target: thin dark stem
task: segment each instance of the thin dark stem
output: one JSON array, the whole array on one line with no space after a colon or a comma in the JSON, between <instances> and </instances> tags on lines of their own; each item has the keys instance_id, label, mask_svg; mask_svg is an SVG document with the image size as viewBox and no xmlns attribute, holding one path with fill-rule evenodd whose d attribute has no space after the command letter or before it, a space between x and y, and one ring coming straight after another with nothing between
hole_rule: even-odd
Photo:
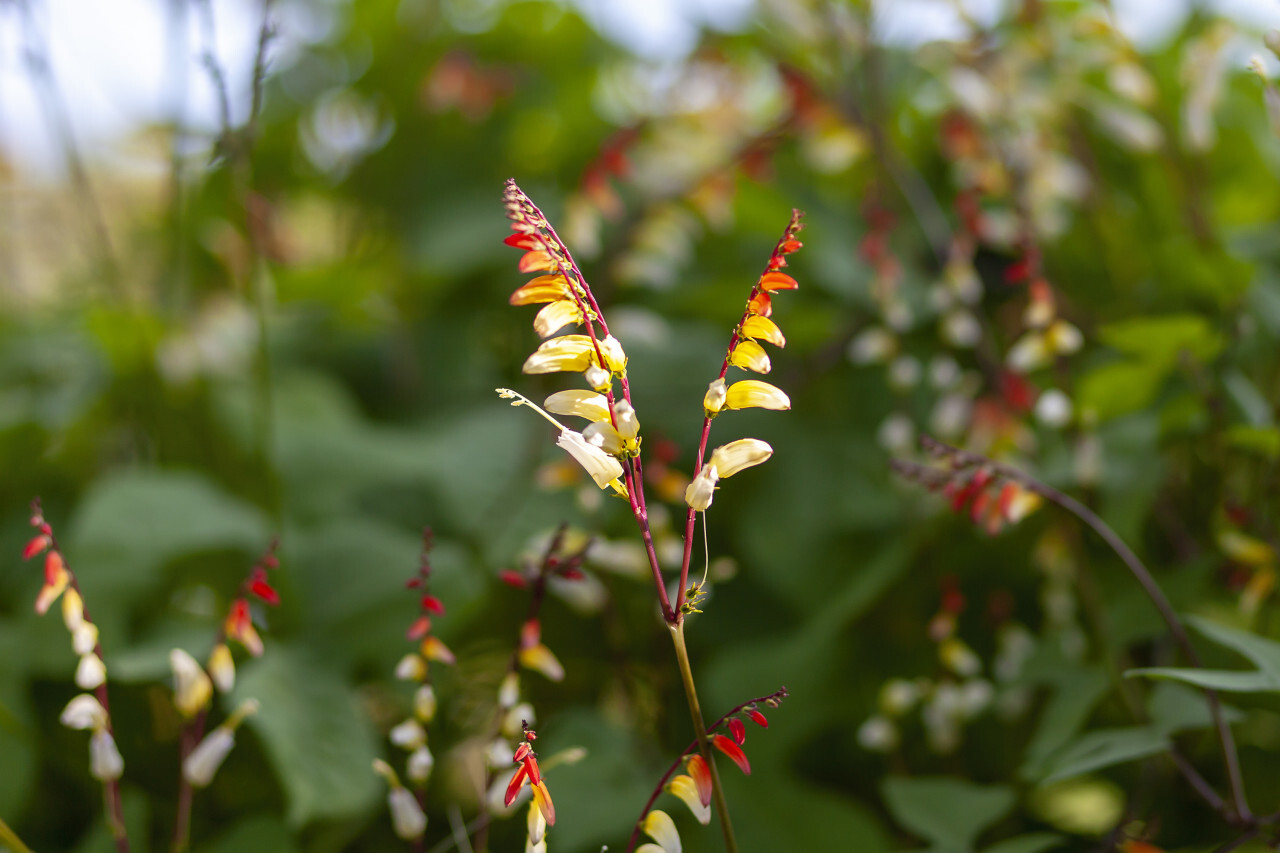
<instances>
[{"instance_id":1,"label":"thin dark stem","mask_svg":"<svg viewBox=\"0 0 1280 853\"><path fill-rule=\"evenodd\" d=\"M640 837L641 825L669 780L681 766L685 757L697 749L699 744L696 738L688 744L672 763L661 777L643 808L634 828L628 844L627 853L632 853ZM740 704L724 714L706 729L708 734L712 733L729 719L745 708L783 698L787 695L787 688L783 687L778 691L767 696L758 697Z\"/></svg>"},{"instance_id":2,"label":"thin dark stem","mask_svg":"<svg viewBox=\"0 0 1280 853\"><path fill-rule=\"evenodd\" d=\"M1254 827L1239 837L1214 848L1213 853L1229 853L1229 851L1235 850L1259 836L1261 832L1260 828Z\"/></svg>"},{"instance_id":3,"label":"thin dark stem","mask_svg":"<svg viewBox=\"0 0 1280 853\"><path fill-rule=\"evenodd\" d=\"M1020 470L995 461L987 457L962 450L924 435L922 442L929 451L947 458L958 468L982 467L1013 481L1073 514L1098 534L1119 557L1137 581L1160 615L1174 640L1192 667L1203 668L1203 662L1192 644L1188 633L1163 591L1150 572L1118 534L1095 513L1077 500ZM1205 688L1204 693L1216 729L1228 775L1235 815L1241 822L1250 822L1253 818L1246 799L1236 746L1216 691Z\"/></svg>"},{"instance_id":4,"label":"thin dark stem","mask_svg":"<svg viewBox=\"0 0 1280 853\"><path fill-rule=\"evenodd\" d=\"M557 563L555 558L561 547L568 527L567 523L562 523L556 529L543 553L536 576L531 580L530 599L523 625L538 617L544 600L548 581L553 568L565 563ZM483 786L478 796L479 814L472 824L476 829L474 848L479 851L486 851L490 818L487 793L496 775L493 769L486 767ZM498 732L507 709L499 705L495 710L489 726L486 741L491 740ZM504 676L519 671L519 639L508 660ZM592 544L591 539L564 561L570 563L581 561Z\"/></svg>"}]
</instances>

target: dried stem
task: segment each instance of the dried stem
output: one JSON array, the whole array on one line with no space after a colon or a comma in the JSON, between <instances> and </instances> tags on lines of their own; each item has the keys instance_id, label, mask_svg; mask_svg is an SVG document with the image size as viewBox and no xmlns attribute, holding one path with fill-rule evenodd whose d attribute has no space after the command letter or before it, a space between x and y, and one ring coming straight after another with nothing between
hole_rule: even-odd
<instances>
[{"instance_id":1,"label":"dried stem","mask_svg":"<svg viewBox=\"0 0 1280 853\"><path fill-rule=\"evenodd\" d=\"M1160 615L1175 642L1193 667L1202 668L1204 664L1191 642L1188 632L1161 588L1150 572L1118 534L1095 513L1077 500L1022 471L984 456L959 449L925 435L921 440L927 450L950 461L957 468L982 467L1017 483L1073 514L1098 534L1117 555L1137 581ZM1225 818L1246 824L1255 821L1246 800L1236 746L1216 691L1205 688L1204 693L1219 741L1230 785L1234 814L1221 809Z\"/></svg>"}]
</instances>

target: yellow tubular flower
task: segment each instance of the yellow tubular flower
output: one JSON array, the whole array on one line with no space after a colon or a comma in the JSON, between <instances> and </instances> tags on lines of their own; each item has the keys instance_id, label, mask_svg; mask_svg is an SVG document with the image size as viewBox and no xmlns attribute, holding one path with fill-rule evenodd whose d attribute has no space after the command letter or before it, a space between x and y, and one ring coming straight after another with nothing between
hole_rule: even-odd
<instances>
[{"instance_id":1,"label":"yellow tubular flower","mask_svg":"<svg viewBox=\"0 0 1280 853\"><path fill-rule=\"evenodd\" d=\"M508 302L514 306L530 305L567 299L572 299L571 285L563 275L556 274L539 276L530 280L511 294Z\"/></svg>"},{"instance_id":2,"label":"yellow tubular flower","mask_svg":"<svg viewBox=\"0 0 1280 853\"><path fill-rule=\"evenodd\" d=\"M784 347L786 342L780 328L769 318L754 314L749 316L742 324L739 331L739 337L745 339L761 339L780 347Z\"/></svg>"},{"instance_id":3,"label":"yellow tubular flower","mask_svg":"<svg viewBox=\"0 0 1280 853\"><path fill-rule=\"evenodd\" d=\"M737 409L756 407L779 411L789 410L791 406L788 396L774 385L758 380L745 380L734 383L726 391L726 408Z\"/></svg>"},{"instance_id":4,"label":"yellow tubular flower","mask_svg":"<svg viewBox=\"0 0 1280 853\"><path fill-rule=\"evenodd\" d=\"M681 840L672 818L662 810L654 809L646 816L642 826L643 831L657 842L660 849L667 853L681 853L682 849Z\"/></svg>"},{"instance_id":5,"label":"yellow tubular flower","mask_svg":"<svg viewBox=\"0 0 1280 853\"><path fill-rule=\"evenodd\" d=\"M672 778L666 787L669 792L683 801L701 824L708 825L710 821L711 813L710 807L702 804L694 781L689 775L679 775Z\"/></svg>"},{"instance_id":6,"label":"yellow tubular flower","mask_svg":"<svg viewBox=\"0 0 1280 853\"><path fill-rule=\"evenodd\" d=\"M703 404L706 417L713 417L726 407L726 384L723 378L718 378L709 384L708 389L704 397Z\"/></svg>"},{"instance_id":7,"label":"yellow tubular flower","mask_svg":"<svg viewBox=\"0 0 1280 853\"><path fill-rule=\"evenodd\" d=\"M600 343L600 347L605 359L605 367L615 374L622 374L625 370L627 358L619 341L611 335L607 335Z\"/></svg>"},{"instance_id":8,"label":"yellow tubular flower","mask_svg":"<svg viewBox=\"0 0 1280 853\"><path fill-rule=\"evenodd\" d=\"M543 406L546 410L555 414L578 416L594 422L610 420L610 415L606 396L589 391L573 389L554 393L545 399Z\"/></svg>"},{"instance_id":9,"label":"yellow tubular flower","mask_svg":"<svg viewBox=\"0 0 1280 853\"><path fill-rule=\"evenodd\" d=\"M623 475L623 469L619 461L597 446L589 443L580 432L564 429L557 440L558 446L564 448L587 472L601 489L606 488Z\"/></svg>"},{"instance_id":10,"label":"yellow tubular flower","mask_svg":"<svg viewBox=\"0 0 1280 853\"><path fill-rule=\"evenodd\" d=\"M527 374L537 374L557 372L582 372L594 363L594 350L590 338L585 335L567 335L546 340L527 358L522 367L522 371Z\"/></svg>"},{"instance_id":11,"label":"yellow tubular flower","mask_svg":"<svg viewBox=\"0 0 1280 853\"><path fill-rule=\"evenodd\" d=\"M771 363L767 354L759 344L752 340L741 340L735 347L730 357L730 364L747 370L766 375L771 369Z\"/></svg>"},{"instance_id":12,"label":"yellow tubular flower","mask_svg":"<svg viewBox=\"0 0 1280 853\"><path fill-rule=\"evenodd\" d=\"M563 299L548 304L539 311L534 320L533 325L536 332L541 338L546 338L553 333L569 325L579 325L583 320L583 316L575 301Z\"/></svg>"},{"instance_id":13,"label":"yellow tubular flower","mask_svg":"<svg viewBox=\"0 0 1280 853\"><path fill-rule=\"evenodd\" d=\"M625 400L618 400L614 407L618 431L625 443L633 442L637 439L639 427L638 419L631 404Z\"/></svg>"},{"instance_id":14,"label":"yellow tubular flower","mask_svg":"<svg viewBox=\"0 0 1280 853\"><path fill-rule=\"evenodd\" d=\"M719 474L714 464L705 464L694 479L685 490L685 499L687 504L696 511L705 511L713 501L714 493L719 478Z\"/></svg>"},{"instance_id":15,"label":"yellow tubular flower","mask_svg":"<svg viewBox=\"0 0 1280 853\"><path fill-rule=\"evenodd\" d=\"M757 439L745 438L731 442L716 449L712 454L709 465L715 468L720 478L727 478L740 471L763 463L771 457L773 450L766 442Z\"/></svg>"},{"instance_id":16,"label":"yellow tubular flower","mask_svg":"<svg viewBox=\"0 0 1280 853\"><path fill-rule=\"evenodd\" d=\"M618 456L624 454L624 442L622 437L610 423L603 421L590 423L582 432L583 437L587 443L599 448L612 456Z\"/></svg>"}]
</instances>

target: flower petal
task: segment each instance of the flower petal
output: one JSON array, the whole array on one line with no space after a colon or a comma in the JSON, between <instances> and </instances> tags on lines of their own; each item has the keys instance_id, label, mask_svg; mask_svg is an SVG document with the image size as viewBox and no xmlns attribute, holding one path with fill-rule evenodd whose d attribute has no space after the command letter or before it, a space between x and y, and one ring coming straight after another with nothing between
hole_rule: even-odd
<instances>
[{"instance_id":1,"label":"flower petal","mask_svg":"<svg viewBox=\"0 0 1280 853\"><path fill-rule=\"evenodd\" d=\"M761 339L780 347L785 347L786 340L778 326L770 318L756 314L751 314L742 324L739 331L739 337L746 339Z\"/></svg>"},{"instance_id":2,"label":"flower petal","mask_svg":"<svg viewBox=\"0 0 1280 853\"><path fill-rule=\"evenodd\" d=\"M751 771L749 761L740 747L730 739L722 735L716 734L711 737L712 745L735 762L745 775L750 775Z\"/></svg>"},{"instance_id":3,"label":"flower petal","mask_svg":"<svg viewBox=\"0 0 1280 853\"><path fill-rule=\"evenodd\" d=\"M726 395L726 407L730 409L739 409L755 407L778 411L785 411L791 408L789 397L774 385L758 380L742 380L728 387Z\"/></svg>"},{"instance_id":4,"label":"flower petal","mask_svg":"<svg viewBox=\"0 0 1280 853\"><path fill-rule=\"evenodd\" d=\"M527 251L521 258L518 267L520 272L525 273L539 271L549 272L557 270L558 266L557 262L551 254L539 249Z\"/></svg>"},{"instance_id":5,"label":"flower petal","mask_svg":"<svg viewBox=\"0 0 1280 853\"><path fill-rule=\"evenodd\" d=\"M593 422L610 420L610 415L607 398L603 395L588 390L574 389L554 393L546 398L543 405L546 410L555 414L578 416Z\"/></svg>"},{"instance_id":6,"label":"flower petal","mask_svg":"<svg viewBox=\"0 0 1280 853\"><path fill-rule=\"evenodd\" d=\"M555 824L555 810L554 805L545 782L540 780L536 785L533 785L533 797L547 824L550 826Z\"/></svg>"},{"instance_id":7,"label":"flower petal","mask_svg":"<svg viewBox=\"0 0 1280 853\"><path fill-rule=\"evenodd\" d=\"M771 317L772 312L771 297L769 293L764 291L759 291L748 303L747 309L750 314L759 315L765 317Z\"/></svg>"},{"instance_id":8,"label":"flower petal","mask_svg":"<svg viewBox=\"0 0 1280 853\"><path fill-rule=\"evenodd\" d=\"M451 665L455 663L456 659L452 651L438 638L434 636L429 636L421 644L420 651L423 657L431 661L437 661Z\"/></svg>"},{"instance_id":9,"label":"flower petal","mask_svg":"<svg viewBox=\"0 0 1280 853\"><path fill-rule=\"evenodd\" d=\"M522 666L539 672L552 681L558 682L564 679L564 670L562 665L551 650L546 646L540 643L532 647L523 649L518 652L519 661Z\"/></svg>"},{"instance_id":10,"label":"flower petal","mask_svg":"<svg viewBox=\"0 0 1280 853\"><path fill-rule=\"evenodd\" d=\"M576 302L570 299L562 299L548 304L539 311L533 322L534 330L541 338L545 338L567 326L580 324L583 320L583 316Z\"/></svg>"},{"instance_id":11,"label":"flower petal","mask_svg":"<svg viewBox=\"0 0 1280 853\"><path fill-rule=\"evenodd\" d=\"M683 774L672 778L667 786L667 790L672 794L682 800L701 824L708 825L711 817L709 802L710 793L708 793L708 803L703 803L700 798L697 785L691 777Z\"/></svg>"},{"instance_id":12,"label":"flower petal","mask_svg":"<svg viewBox=\"0 0 1280 853\"><path fill-rule=\"evenodd\" d=\"M716 449L713 453L709 464L715 467L720 478L726 478L746 468L761 464L769 459L773 452L769 444L757 439L745 438L731 442Z\"/></svg>"},{"instance_id":13,"label":"flower petal","mask_svg":"<svg viewBox=\"0 0 1280 853\"><path fill-rule=\"evenodd\" d=\"M672 819L667 813L659 809L654 809L647 814L642 824L643 831L657 842L666 853L682 853L681 839Z\"/></svg>"},{"instance_id":14,"label":"flower petal","mask_svg":"<svg viewBox=\"0 0 1280 853\"><path fill-rule=\"evenodd\" d=\"M510 295L509 304L516 306L553 302L560 300L572 298L572 289L566 277L561 274L552 274L539 276L529 280Z\"/></svg>"},{"instance_id":15,"label":"flower petal","mask_svg":"<svg viewBox=\"0 0 1280 853\"><path fill-rule=\"evenodd\" d=\"M699 753L689 757L686 767L697 789L699 800L703 806L709 806L712 798L713 788L711 773L705 760Z\"/></svg>"},{"instance_id":16,"label":"flower petal","mask_svg":"<svg viewBox=\"0 0 1280 853\"><path fill-rule=\"evenodd\" d=\"M792 277L784 273L776 271L771 271L765 273L761 278L758 285L761 290L769 292L781 290L790 290L798 288L798 282Z\"/></svg>"},{"instance_id":17,"label":"flower petal","mask_svg":"<svg viewBox=\"0 0 1280 853\"><path fill-rule=\"evenodd\" d=\"M730 364L745 369L762 374L768 374L771 369L771 362L765 350L757 342L750 340L742 340L737 343L730 357Z\"/></svg>"},{"instance_id":18,"label":"flower petal","mask_svg":"<svg viewBox=\"0 0 1280 853\"><path fill-rule=\"evenodd\" d=\"M527 358L522 367L522 372L529 374L538 374L556 372L582 372L594 363L594 351L590 337L583 335L566 335L545 341Z\"/></svg>"},{"instance_id":19,"label":"flower petal","mask_svg":"<svg viewBox=\"0 0 1280 853\"><path fill-rule=\"evenodd\" d=\"M557 444L568 452L587 472L600 488L605 488L623 475L623 469L618 460L593 444L588 443L581 433L570 430L563 430L557 440Z\"/></svg>"},{"instance_id":20,"label":"flower petal","mask_svg":"<svg viewBox=\"0 0 1280 853\"><path fill-rule=\"evenodd\" d=\"M759 711L755 709L750 709L745 713L755 722L762 727L767 728L768 724L767 718Z\"/></svg>"},{"instance_id":21,"label":"flower petal","mask_svg":"<svg viewBox=\"0 0 1280 853\"><path fill-rule=\"evenodd\" d=\"M505 795L504 801L504 805L509 807L511 805L523 784L527 775L528 771L527 767L522 763L508 784Z\"/></svg>"},{"instance_id":22,"label":"flower petal","mask_svg":"<svg viewBox=\"0 0 1280 853\"><path fill-rule=\"evenodd\" d=\"M735 742L741 745L745 742L745 727L741 719L733 718L728 721L727 725L731 735Z\"/></svg>"},{"instance_id":23,"label":"flower petal","mask_svg":"<svg viewBox=\"0 0 1280 853\"><path fill-rule=\"evenodd\" d=\"M213 684L203 667L186 650L175 648L170 651L169 661L174 677L174 703L181 714L189 720L209 705L213 694Z\"/></svg>"},{"instance_id":24,"label":"flower petal","mask_svg":"<svg viewBox=\"0 0 1280 853\"><path fill-rule=\"evenodd\" d=\"M715 488L719 478L716 468L713 464L705 464L697 475L685 490L685 502L696 511L705 511L713 501Z\"/></svg>"},{"instance_id":25,"label":"flower petal","mask_svg":"<svg viewBox=\"0 0 1280 853\"><path fill-rule=\"evenodd\" d=\"M709 418L717 414L725 408L727 395L726 384L723 378L718 378L709 384L708 389L703 399L704 413Z\"/></svg>"}]
</instances>

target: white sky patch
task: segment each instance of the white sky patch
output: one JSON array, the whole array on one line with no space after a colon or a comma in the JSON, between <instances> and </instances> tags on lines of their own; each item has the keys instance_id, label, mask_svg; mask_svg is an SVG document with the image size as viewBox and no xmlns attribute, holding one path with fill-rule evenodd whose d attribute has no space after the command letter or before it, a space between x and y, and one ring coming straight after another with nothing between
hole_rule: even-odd
<instances>
[{"instance_id":1,"label":"white sky patch","mask_svg":"<svg viewBox=\"0 0 1280 853\"><path fill-rule=\"evenodd\" d=\"M111 145L148 123L168 120L175 104L182 104L184 126L203 133L217 128L217 101L200 56L206 46L195 3L170 0L46 0L30 4L38 40L47 53L79 147L90 162L114 161ZM700 28L733 31L750 27L757 0L570 0L603 35L644 58L666 63L680 60L696 47ZM29 36L16 4L0 3L0 148L25 177L53 180L62 174L61 152L23 60ZM211 0L216 16L217 54L228 81L234 118L241 121L247 108L260 5L256 0ZM949 0L874 0L876 33L891 44L908 46L934 39L964 37L963 25ZM1142 47L1158 46L1175 33L1191 6L1191 0L1112 0L1120 28ZM292 45L321 37L348 0L280 0L274 13L282 36L272 52L282 61ZM1280 27L1280 0L1206 0L1205 5L1256 29ZM1010 0L963 0L965 7L981 24L994 22ZM175 32L171 14L179 6L187 9L185 26Z\"/></svg>"}]
</instances>

